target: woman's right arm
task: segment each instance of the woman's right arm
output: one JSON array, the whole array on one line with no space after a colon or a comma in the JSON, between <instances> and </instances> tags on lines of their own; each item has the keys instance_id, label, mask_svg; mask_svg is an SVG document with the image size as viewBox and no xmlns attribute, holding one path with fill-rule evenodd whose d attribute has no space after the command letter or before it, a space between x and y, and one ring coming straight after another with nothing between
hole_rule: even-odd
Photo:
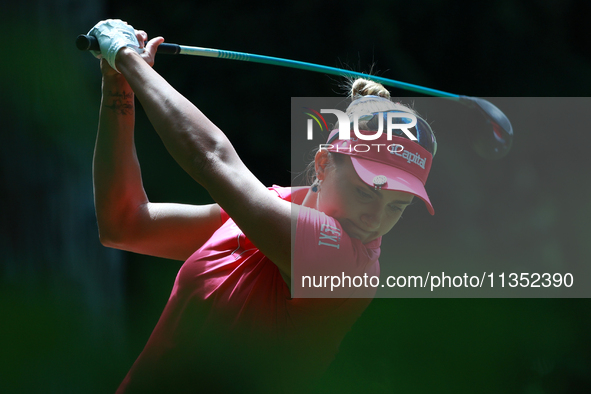
<instances>
[{"instance_id":1,"label":"woman's right arm","mask_svg":"<svg viewBox=\"0 0 591 394\"><path fill-rule=\"evenodd\" d=\"M93 174L95 206L101 243L106 246L148 255L178 260L185 260L208 239L221 224L220 207L216 204L200 206L149 202L143 187L140 168L134 144L134 93L123 76L112 69L104 59L100 63L103 76L101 109L93 163Z\"/></svg>"}]
</instances>

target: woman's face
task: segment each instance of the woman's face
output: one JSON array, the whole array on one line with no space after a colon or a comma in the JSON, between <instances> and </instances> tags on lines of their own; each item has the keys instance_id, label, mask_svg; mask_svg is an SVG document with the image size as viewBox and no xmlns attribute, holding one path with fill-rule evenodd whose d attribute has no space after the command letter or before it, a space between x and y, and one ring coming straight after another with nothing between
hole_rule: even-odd
<instances>
[{"instance_id":1,"label":"woman's face","mask_svg":"<svg viewBox=\"0 0 591 394\"><path fill-rule=\"evenodd\" d=\"M411 203L414 196L405 192L386 190L376 190L364 183L357 174L349 157L344 154L338 164L321 167L317 177L321 180L320 189L318 193L318 209L339 221L344 230L350 236L358 239L365 243L372 241L389 232L400 218L405 208Z\"/></svg>"}]
</instances>

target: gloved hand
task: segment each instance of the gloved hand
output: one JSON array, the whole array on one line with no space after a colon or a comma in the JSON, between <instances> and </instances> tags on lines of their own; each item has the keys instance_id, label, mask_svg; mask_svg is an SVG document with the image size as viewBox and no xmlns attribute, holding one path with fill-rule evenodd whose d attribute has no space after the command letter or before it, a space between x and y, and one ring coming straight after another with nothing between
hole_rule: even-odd
<instances>
[{"instance_id":1,"label":"gloved hand","mask_svg":"<svg viewBox=\"0 0 591 394\"><path fill-rule=\"evenodd\" d=\"M130 47L140 54L145 50L141 47L136 35L134 28L125 22L117 19L109 19L100 22L91 29L88 34L96 37L100 46L100 52L94 51L90 51L99 59L104 58L112 68L118 71L115 64L115 58L118 51L124 47Z\"/></svg>"}]
</instances>

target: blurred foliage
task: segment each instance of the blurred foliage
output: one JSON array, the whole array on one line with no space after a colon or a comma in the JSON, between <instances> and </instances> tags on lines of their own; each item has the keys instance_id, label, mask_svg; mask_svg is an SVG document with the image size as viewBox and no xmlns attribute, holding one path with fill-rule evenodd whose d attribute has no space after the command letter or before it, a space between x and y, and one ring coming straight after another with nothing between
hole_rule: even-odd
<instances>
[{"instance_id":1,"label":"blurred foliage","mask_svg":"<svg viewBox=\"0 0 591 394\"><path fill-rule=\"evenodd\" d=\"M363 71L460 94L480 96L587 96L591 88L591 45L586 19L591 6L583 1L500 1L487 3L430 1L309 1L261 3L228 1L155 3L134 1L102 2L34 0L3 5L0 32L4 38L0 72L0 117L2 124L0 151L0 309L4 317L1 325L0 392L113 392L143 347L169 295L179 263L105 249L99 244L93 208L91 163L100 96L100 76L96 59L73 48L74 38L105 17L117 17L171 42L276 56ZM591 391L588 299L375 299L345 340L334 364L318 387L317 392L492 393L578 393ZM391 237L401 257L431 266L455 261L499 261L503 266L534 258L546 267L586 266L590 255L588 162L587 146L591 135L563 117L531 112L533 126L513 125L517 134L511 154L500 162L486 162L476 156L459 136L443 135L428 186L437 214L432 218L420 207L412 207ZM155 68L227 133L245 162L264 184L289 184L289 98L342 95L340 79L276 67L212 59L161 56ZM153 201L175 201L198 204L210 201L209 195L177 167L139 108L136 137L146 190ZM468 112L460 113L465 122L471 122ZM447 119L432 119L435 127ZM393 95L408 95L393 89Z\"/></svg>"}]
</instances>

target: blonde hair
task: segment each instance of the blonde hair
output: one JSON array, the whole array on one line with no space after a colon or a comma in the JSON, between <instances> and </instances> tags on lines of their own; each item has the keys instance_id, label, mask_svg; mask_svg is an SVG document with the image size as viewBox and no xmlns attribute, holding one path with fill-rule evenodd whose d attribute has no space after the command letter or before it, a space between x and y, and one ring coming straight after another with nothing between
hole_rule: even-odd
<instances>
[{"instance_id":1,"label":"blonde hair","mask_svg":"<svg viewBox=\"0 0 591 394\"><path fill-rule=\"evenodd\" d=\"M351 121L353 121L354 116L359 116L381 112L385 112L395 110L417 114L414 110L398 102L391 101L390 92L380 83L361 78L350 81L350 88L349 95L352 101L348 107L346 113Z\"/></svg>"},{"instance_id":2,"label":"blonde hair","mask_svg":"<svg viewBox=\"0 0 591 394\"><path fill-rule=\"evenodd\" d=\"M353 101L364 96L373 95L389 99L391 98L390 92L381 84L373 81L362 78L358 78L350 81L349 95Z\"/></svg>"},{"instance_id":3,"label":"blonde hair","mask_svg":"<svg viewBox=\"0 0 591 394\"><path fill-rule=\"evenodd\" d=\"M391 96L389 91L381 84L377 82L362 78L350 79L343 87L348 90L348 95L352 101L348 107L346 113L351 121L355 115L361 115L394 110L398 110L411 113L416 114L414 110L401 103L391 101ZM308 182L313 183L316 179L314 159L304 172L308 175L306 177ZM339 164L342 155L331 152L331 165ZM360 127L362 127L362 123L359 123Z\"/></svg>"}]
</instances>

